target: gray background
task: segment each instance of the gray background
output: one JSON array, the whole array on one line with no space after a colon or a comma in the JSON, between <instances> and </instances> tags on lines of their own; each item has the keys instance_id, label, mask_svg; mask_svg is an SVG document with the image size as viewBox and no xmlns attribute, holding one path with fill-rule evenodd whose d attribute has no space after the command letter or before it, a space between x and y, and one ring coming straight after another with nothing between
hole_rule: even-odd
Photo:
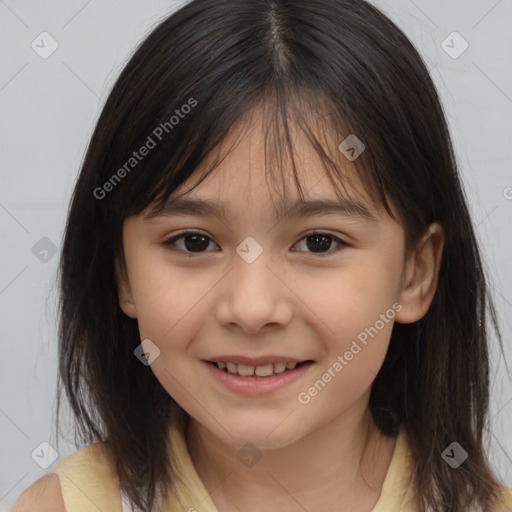
<instances>
[{"instance_id":1,"label":"gray background","mask_svg":"<svg viewBox=\"0 0 512 512\"><path fill-rule=\"evenodd\" d=\"M30 455L44 440L55 446L52 418L55 404L56 366L56 292L54 283L58 257L51 252L60 248L68 202L87 142L109 90L135 46L157 22L181 3L161 0L101 2L97 0L45 1L0 0L0 123L1 137L0 196L0 311L2 328L0 370L0 508L9 506L25 488L49 470L39 467ZM510 220L512 212L511 134L512 92L512 33L509 28L512 17L511 0L450 1L373 1L403 29L422 54L440 91L496 300L504 336L507 362L512 362L512 289ZM493 342L491 437L489 443L493 464L506 483L512 488L512 380ZM30 45L45 30L58 42L58 49L45 60ZM71 434L59 438L59 459L75 451ZM452 52L460 52L462 41L450 36L456 30L470 46L455 59ZM452 57L442 48L451 45Z\"/></svg>"}]
</instances>

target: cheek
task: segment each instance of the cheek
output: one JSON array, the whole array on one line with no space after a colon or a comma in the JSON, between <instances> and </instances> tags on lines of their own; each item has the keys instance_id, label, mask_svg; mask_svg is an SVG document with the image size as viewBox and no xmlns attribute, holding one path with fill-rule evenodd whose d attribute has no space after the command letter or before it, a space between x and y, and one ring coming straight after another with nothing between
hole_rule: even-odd
<instances>
[{"instance_id":1,"label":"cheek","mask_svg":"<svg viewBox=\"0 0 512 512\"><path fill-rule=\"evenodd\" d=\"M205 274L204 278L192 277L190 273L174 269L164 262L154 261L150 264L144 265L144 271L135 276L133 290L138 316L139 329L142 337L153 339L160 345L163 351L172 340L173 348L180 339L186 340L200 323L199 319L204 313L203 309L206 302L205 298L215 283L215 279Z\"/></svg>"},{"instance_id":2,"label":"cheek","mask_svg":"<svg viewBox=\"0 0 512 512\"><path fill-rule=\"evenodd\" d=\"M341 269L324 282L318 280L310 296L311 300L308 304L318 317L316 331L321 322L326 354L324 369L331 368L336 362L340 363L332 371L341 377L335 380L350 388L357 389L368 386L378 372L386 354L396 313L399 306L395 301L397 294L397 284L399 276L398 266L388 261L378 261L362 258L358 264ZM338 361L338 356L342 358L342 362Z\"/></svg>"},{"instance_id":3,"label":"cheek","mask_svg":"<svg viewBox=\"0 0 512 512\"><path fill-rule=\"evenodd\" d=\"M397 296L397 286L398 274L384 264L362 260L361 264L348 266L330 274L325 280L317 279L313 282L307 283L304 292L307 290L308 304L334 335L354 337L363 329L372 325L391 307Z\"/></svg>"},{"instance_id":4,"label":"cheek","mask_svg":"<svg viewBox=\"0 0 512 512\"><path fill-rule=\"evenodd\" d=\"M313 404L311 411L330 411L328 419L351 407L363 394L368 392L386 356L397 307L394 301L395 289L388 273L374 267L370 272L364 265L362 268L351 267L344 276L340 273L338 278L316 289L316 302L313 307L327 327L322 328L325 353L320 366L314 377L298 398L300 404Z\"/></svg>"},{"instance_id":5,"label":"cheek","mask_svg":"<svg viewBox=\"0 0 512 512\"><path fill-rule=\"evenodd\" d=\"M160 350L159 356L151 363L151 369L163 388L182 406L189 409L192 396L201 403L207 403L190 364L189 341L194 338L204 321L207 292L213 287L212 278L193 279L185 272L172 269L167 265L158 265L154 264L145 266L144 273L137 275L133 289L137 308L139 332L141 339L150 339Z\"/></svg>"}]
</instances>

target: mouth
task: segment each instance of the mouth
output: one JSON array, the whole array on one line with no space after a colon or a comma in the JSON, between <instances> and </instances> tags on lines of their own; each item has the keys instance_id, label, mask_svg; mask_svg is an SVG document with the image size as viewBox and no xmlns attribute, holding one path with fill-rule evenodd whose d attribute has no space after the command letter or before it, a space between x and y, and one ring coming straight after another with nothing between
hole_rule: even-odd
<instances>
[{"instance_id":1,"label":"mouth","mask_svg":"<svg viewBox=\"0 0 512 512\"><path fill-rule=\"evenodd\" d=\"M299 360L288 356L274 355L269 355L253 358L240 355L218 355L202 361L215 381L224 388L239 395L250 396L265 396L279 392L278 397L290 386L305 376L315 364L315 360Z\"/></svg>"},{"instance_id":2,"label":"mouth","mask_svg":"<svg viewBox=\"0 0 512 512\"><path fill-rule=\"evenodd\" d=\"M268 363L263 365L256 366L240 363L235 363L228 361L207 361L207 362L223 372L243 377L269 377L289 372L306 365L313 363L312 359L304 361L296 361Z\"/></svg>"}]
</instances>

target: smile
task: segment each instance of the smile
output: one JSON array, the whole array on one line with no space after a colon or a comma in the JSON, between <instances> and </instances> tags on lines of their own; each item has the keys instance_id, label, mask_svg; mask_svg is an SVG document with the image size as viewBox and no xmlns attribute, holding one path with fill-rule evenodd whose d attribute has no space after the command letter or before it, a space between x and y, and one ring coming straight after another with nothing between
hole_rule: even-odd
<instances>
[{"instance_id":1,"label":"smile","mask_svg":"<svg viewBox=\"0 0 512 512\"><path fill-rule=\"evenodd\" d=\"M306 362L283 362L273 363L257 366L253 366L245 364L237 364L230 362L225 362L219 361L217 362L211 362L219 369L231 374L236 374L240 376L246 377L250 376L265 377L286 372L287 371L292 370Z\"/></svg>"},{"instance_id":2,"label":"smile","mask_svg":"<svg viewBox=\"0 0 512 512\"><path fill-rule=\"evenodd\" d=\"M231 361L221 361L203 360L202 362L209 371L214 380L224 388L237 394L252 396L264 395L276 392L290 385L299 379L315 365L315 362L311 360L303 361L292 361L288 362L282 361L257 365L251 365L244 363L235 363Z\"/></svg>"}]
</instances>

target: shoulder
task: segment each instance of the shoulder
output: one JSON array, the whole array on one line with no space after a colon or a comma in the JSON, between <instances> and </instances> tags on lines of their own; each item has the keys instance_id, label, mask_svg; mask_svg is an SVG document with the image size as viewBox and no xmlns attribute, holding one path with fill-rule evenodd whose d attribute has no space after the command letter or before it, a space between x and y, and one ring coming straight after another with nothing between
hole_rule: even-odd
<instances>
[{"instance_id":1,"label":"shoulder","mask_svg":"<svg viewBox=\"0 0 512 512\"><path fill-rule=\"evenodd\" d=\"M512 509L512 490L503 484L501 498L498 502L496 506L493 510L493 512L510 512Z\"/></svg>"},{"instance_id":2,"label":"shoulder","mask_svg":"<svg viewBox=\"0 0 512 512\"><path fill-rule=\"evenodd\" d=\"M112 473L114 465L112 456L106 446L105 442L95 442L84 447L60 460L52 470L51 473L55 473L61 475L64 473L74 472L75 473L87 470L93 472Z\"/></svg>"},{"instance_id":3,"label":"shoulder","mask_svg":"<svg viewBox=\"0 0 512 512\"><path fill-rule=\"evenodd\" d=\"M64 501L58 474L49 474L42 477L25 490L19 497L9 512L27 512L37 510L40 512L66 512Z\"/></svg>"},{"instance_id":4,"label":"shoulder","mask_svg":"<svg viewBox=\"0 0 512 512\"><path fill-rule=\"evenodd\" d=\"M37 510L41 512L72 512L89 510L92 506L92 510L121 510L120 498L116 475L114 462L104 442L95 442L65 457L59 461L49 474L45 475L24 491L20 496L9 512L21 512Z\"/></svg>"}]
</instances>

